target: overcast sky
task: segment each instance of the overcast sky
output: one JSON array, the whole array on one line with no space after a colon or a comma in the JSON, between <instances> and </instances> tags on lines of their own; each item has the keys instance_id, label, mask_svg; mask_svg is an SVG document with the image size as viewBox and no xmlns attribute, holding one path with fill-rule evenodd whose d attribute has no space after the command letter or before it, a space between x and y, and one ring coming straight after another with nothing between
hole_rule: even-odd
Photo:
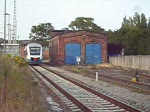
<instances>
[{"instance_id":1,"label":"overcast sky","mask_svg":"<svg viewBox=\"0 0 150 112\"><path fill-rule=\"evenodd\" d=\"M139 14L144 13L147 19L148 18L150 17L150 0L16 0L17 2L17 6L16 10L17 16L16 14L17 22L17 34L19 37L19 39L29 39L29 34L31 31L32 26L37 25L40 23L48 23L46 22L52 23L52 24L56 30L59 30L65 27L68 27L69 23L74 20L78 17L91 17L95 19L94 23L95 23L99 26L100 26L106 30L112 29L113 31L120 28L124 17L126 16L129 17L129 16L133 17L134 13L138 11ZM0 0L0 37L1 38L5 37L1 33L2 32L4 32L3 26L4 20L4 1L6 0ZM15 0L7 0L7 10L6 12L10 14L10 21L12 25L13 23L13 1ZM8 15L7 18L8 20Z\"/></svg>"}]
</instances>

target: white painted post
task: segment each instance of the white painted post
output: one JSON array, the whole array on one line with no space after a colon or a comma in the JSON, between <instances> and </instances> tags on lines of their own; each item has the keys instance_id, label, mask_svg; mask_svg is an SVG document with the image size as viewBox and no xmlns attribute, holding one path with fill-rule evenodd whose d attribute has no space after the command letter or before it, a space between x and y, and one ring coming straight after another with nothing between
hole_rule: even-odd
<instances>
[{"instance_id":1,"label":"white painted post","mask_svg":"<svg viewBox=\"0 0 150 112\"><path fill-rule=\"evenodd\" d=\"M81 62L81 57L80 56L76 56L76 60L79 68L80 60Z\"/></svg>"},{"instance_id":2,"label":"white painted post","mask_svg":"<svg viewBox=\"0 0 150 112\"><path fill-rule=\"evenodd\" d=\"M98 72L96 72L96 81L98 81Z\"/></svg>"}]
</instances>

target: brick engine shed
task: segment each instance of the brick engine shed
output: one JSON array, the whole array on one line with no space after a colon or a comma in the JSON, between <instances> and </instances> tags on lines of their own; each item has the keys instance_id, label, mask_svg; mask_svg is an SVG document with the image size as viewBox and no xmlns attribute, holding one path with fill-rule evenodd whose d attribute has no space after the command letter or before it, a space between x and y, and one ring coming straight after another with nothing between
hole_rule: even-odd
<instances>
[{"instance_id":1,"label":"brick engine shed","mask_svg":"<svg viewBox=\"0 0 150 112\"><path fill-rule=\"evenodd\" d=\"M77 57L80 57L81 61L80 64L95 64L106 63L107 61L107 35L99 33L92 32L86 31L71 31L69 32L65 32L56 34L51 38L49 43L50 57L50 64L58 65L67 64L77 64Z\"/></svg>"}]
</instances>

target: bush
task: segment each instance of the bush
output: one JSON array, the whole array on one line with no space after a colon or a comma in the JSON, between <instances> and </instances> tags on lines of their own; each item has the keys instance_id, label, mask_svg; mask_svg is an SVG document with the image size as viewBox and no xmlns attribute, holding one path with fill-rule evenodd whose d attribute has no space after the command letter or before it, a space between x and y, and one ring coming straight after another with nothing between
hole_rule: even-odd
<instances>
[{"instance_id":1,"label":"bush","mask_svg":"<svg viewBox=\"0 0 150 112\"><path fill-rule=\"evenodd\" d=\"M33 85L32 80L32 76L27 66L28 64L25 60L24 58L17 56L12 57L11 55L3 56L5 55L1 56L0 57L0 68L1 72L0 73L0 98L3 98L1 99L0 100L0 112L41 112L42 109L41 104L40 94L38 88L37 89L38 84L34 85L36 84ZM5 84L6 86L6 87L4 86ZM39 104L40 106L40 107L38 106Z\"/></svg>"}]
</instances>

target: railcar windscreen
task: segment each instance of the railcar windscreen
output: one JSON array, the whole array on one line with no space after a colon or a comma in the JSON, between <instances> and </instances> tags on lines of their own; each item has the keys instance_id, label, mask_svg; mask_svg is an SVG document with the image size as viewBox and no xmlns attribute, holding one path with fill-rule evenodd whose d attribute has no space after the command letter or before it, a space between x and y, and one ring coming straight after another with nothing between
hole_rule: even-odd
<instances>
[{"instance_id":1,"label":"railcar windscreen","mask_svg":"<svg viewBox=\"0 0 150 112\"><path fill-rule=\"evenodd\" d=\"M39 47L30 47L30 55L40 55L40 52L41 48Z\"/></svg>"}]
</instances>

